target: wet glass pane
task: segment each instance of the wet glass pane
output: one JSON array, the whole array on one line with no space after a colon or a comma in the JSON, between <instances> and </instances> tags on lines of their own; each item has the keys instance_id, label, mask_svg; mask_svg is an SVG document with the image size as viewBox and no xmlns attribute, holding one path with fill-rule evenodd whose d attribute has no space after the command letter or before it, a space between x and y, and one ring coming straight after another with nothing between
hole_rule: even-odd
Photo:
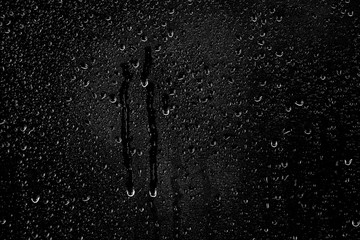
<instances>
[{"instance_id":1,"label":"wet glass pane","mask_svg":"<svg viewBox=\"0 0 360 240\"><path fill-rule=\"evenodd\" d=\"M357 0L325 1L282 0L226 1L213 0L155 1L129 1L50 0L46 1L0 1L1 56L0 161L0 239L217 239L360 239L360 206L359 111L360 75L359 62L360 36L359 5Z\"/></svg>"}]
</instances>

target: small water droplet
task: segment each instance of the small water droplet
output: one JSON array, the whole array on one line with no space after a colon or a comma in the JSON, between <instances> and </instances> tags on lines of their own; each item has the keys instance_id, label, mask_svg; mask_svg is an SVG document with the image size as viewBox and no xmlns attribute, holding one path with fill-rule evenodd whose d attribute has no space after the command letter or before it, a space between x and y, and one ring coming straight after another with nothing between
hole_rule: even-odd
<instances>
[{"instance_id":1,"label":"small water droplet","mask_svg":"<svg viewBox=\"0 0 360 240\"><path fill-rule=\"evenodd\" d=\"M127 189L126 192L128 196L129 197L133 197L135 194L135 190L133 187L130 193Z\"/></svg>"},{"instance_id":2,"label":"small water droplet","mask_svg":"<svg viewBox=\"0 0 360 240\"><path fill-rule=\"evenodd\" d=\"M20 130L24 133L26 131L27 127L26 125L20 128Z\"/></svg>"},{"instance_id":3,"label":"small water droplet","mask_svg":"<svg viewBox=\"0 0 360 240\"><path fill-rule=\"evenodd\" d=\"M86 202L90 200L90 196L88 196L84 199L81 199L85 202Z\"/></svg>"},{"instance_id":4,"label":"small water droplet","mask_svg":"<svg viewBox=\"0 0 360 240\"><path fill-rule=\"evenodd\" d=\"M168 33L168 37L171 38L174 36L174 31L172 30L171 29Z\"/></svg>"},{"instance_id":5,"label":"small water droplet","mask_svg":"<svg viewBox=\"0 0 360 240\"><path fill-rule=\"evenodd\" d=\"M122 140L118 135L117 137L116 135L115 140L117 143L121 143L122 141Z\"/></svg>"},{"instance_id":6,"label":"small water droplet","mask_svg":"<svg viewBox=\"0 0 360 240\"><path fill-rule=\"evenodd\" d=\"M278 146L278 142L276 141L272 142L274 141L271 141L271 145L274 149L275 148Z\"/></svg>"},{"instance_id":7,"label":"small water droplet","mask_svg":"<svg viewBox=\"0 0 360 240\"><path fill-rule=\"evenodd\" d=\"M136 60L132 62L132 66L136 69L138 68L140 64L139 60Z\"/></svg>"},{"instance_id":8,"label":"small water droplet","mask_svg":"<svg viewBox=\"0 0 360 240\"><path fill-rule=\"evenodd\" d=\"M31 201L34 203L38 203L40 199L40 196L39 195L34 198L31 198Z\"/></svg>"},{"instance_id":9,"label":"small water droplet","mask_svg":"<svg viewBox=\"0 0 360 240\"><path fill-rule=\"evenodd\" d=\"M153 194L152 194L150 190L149 193L150 197L151 197L155 198L157 195L157 190L156 188Z\"/></svg>"},{"instance_id":10,"label":"small water droplet","mask_svg":"<svg viewBox=\"0 0 360 240\"><path fill-rule=\"evenodd\" d=\"M356 227L356 228L360 226L360 220L356 221L353 220L352 222L352 226Z\"/></svg>"},{"instance_id":11,"label":"small water droplet","mask_svg":"<svg viewBox=\"0 0 360 240\"><path fill-rule=\"evenodd\" d=\"M169 115L170 111L169 108L165 108L167 109L162 109L163 116L164 115L166 116Z\"/></svg>"},{"instance_id":12,"label":"small water droplet","mask_svg":"<svg viewBox=\"0 0 360 240\"><path fill-rule=\"evenodd\" d=\"M148 85L148 79L146 79L145 82L141 81L140 83L142 87L146 88Z\"/></svg>"},{"instance_id":13,"label":"small water droplet","mask_svg":"<svg viewBox=\"0 0 360 240\"><path fill-rule=\"evenodd\" d=\"M308 130L304 130L304 132L306 135L310 135L312 131L311 129L306 129Z\"/></svg>"},{"instance_id":14,"label":"small water droplet","mask_svg":"<svg viewBox=\"0 0 360 240\"><path fill-rule=\"evenodd\" d=\"M89 86L90 82L88 79L84 84L83 87L85 88Z\"/></svg>"},{"instance_id":15,"label":"small water droplet","mask_svg":"<svg viewBox=\"0 0 360 240\"><path fill-rule=\"evenodd\" d=\"M275 52L276 57L280 58L281 57L283 56L283 51L279 52Z\"/></svg>"},{"instance_id":16,"label":"small water droplet","mask_svg":"<svg viewBox=\"0 0 360 240\"><path fill-rule=\"evenodd\" d=\"M288 162L283 163L282 161L281 165L283 168L287 168L288 164Z\"/></svg>"},{"instance_id":17,"label":"small water droplet","mask_svg":"<svg viewBox=\"0 0 360 240\"><path fill-rule=\"evenodd\" d=\"M143 42L147 42L148 38L146 35L142 35L141 38L142 43Z\"/></svg>"},{"instance_id":18,"label":"small water droplet","mask_svg":"<svg viewBox=\"0 0 360 240\"><path fill-rule=\"evenodd\" d=\"M350 160L345 160L345 165L350 166L353 160L354 159L348 159Z\"/></svg>"},{"instance_id":19,"label":"small water droplet","mask_svg":"<svg viewBox=\"0 0 360 240\"><path fill-rule=\"evenodd\" d=\"M260 102L262 100L262 96L261 96L257 98L254 98L255 102Z\"/></svg>"},{"instance_id":20,"label":"small water droplet","mask_svg":"<svg viewBox=\"0 0 360 240\"><path fill-rule=\"evenodd\" d=\"M300 101L296 101L295 104L296 105L300 107L304 105L304 101L302 100Z\"/></svg>"},{"instance_id":21,"label":"small water droplet","mask_svg":"<svg viewBox=\"0 0 360 240\"><path fill-rule=\"evenodd\" d=\"M117 97L113 94L112 93L109 97L110 104L111 103L116 103L117 101Z\"/></svg>"},{"instance_id":22,"label":"small water droplet","mask_svg":"<svg viewBox=\"0 0 360 240\"><path fill-rule=\"evenodd\" d=\"M86 63L81 63L80 65L81 69L86 70L88 69L88 64Z\"/></svg>"}]
</instances>

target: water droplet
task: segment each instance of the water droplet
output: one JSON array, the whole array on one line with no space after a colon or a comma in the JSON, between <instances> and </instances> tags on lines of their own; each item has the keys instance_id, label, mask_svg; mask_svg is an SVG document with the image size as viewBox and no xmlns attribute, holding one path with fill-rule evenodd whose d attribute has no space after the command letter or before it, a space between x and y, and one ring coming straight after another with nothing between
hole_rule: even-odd
<instances>
[{"instance_id":1,"label":"water droplet","mask_svg":"<svg viewBox=\"0 0 360 240\"><path fill-rule=\"evenodd\" d=\"M261 85L259 86L263 86L262 87L266 85L267 81L266 80L263 82L258 83Z\"/></svg>"},{"instance_id":2,"label":"water droplet","mask_svg":"<svg viewBox=\"0 0 360 240\"><path fill-rule=\"evenodd\" d=\"M159 52L161 49L161 45L156 45L154 50L156 51L154 52Z\"/></svg>"},{"instance_id":3,"label":"water droplet","mask_svg":"<svg viewBox=\"0 0 360 240\"><path fill-rule=\"evenodd\" d=\"M356 221L353 220L352 223L353 226L357 228L358 227L360 226L360 220Z\"/></svg>"},{"instance_id":4,"label":"water droplet","mask_svg":"<svg viewBox=\"0 0 360 240\"><path fill-rule=\"evenodd\" d=\"M36 198L31 198L31 201L34 203L38 203L40 199L40 198L39 194Z\"/></svg>"},{"instance_id":5,"label":"water droplet","mask_svg":"<svg viewBox=\"0 0 360 240\"><path fill-rule=\"evenodd\" d=\"M348 159L350 160L345 160L345 165L350 166L353 160L354 159Z\"/></svg>"},{"instance_id":6,"label":"water droplet","mask_svg":"<svg viewBox=\"0 0 360 240\"><path fill-rule=\"evenodd\" d=\"M275 148L278 146L278 142L276 141L272 142L274 141L271 141L271 145L274 149Z\"/></svg>"},{"instance_id":7,"label":"water droplet","mask_svg":"<svg viewBox=\"0 0 360 240\"><path fill-rule=\"evenodd\" d=\"M262 100L262 96L261 96L257 98L254 98L255 102L260 102Z\"/></svg>"},{"instance_id":8,"label":"water droplet","mask_svg":"<svg viewBox=\"0 0 360 240\"><path fill-rule=\"evenodd\" d=\"M89 86L90 82L88 79L84 84L83 87L85 88Z\"/></svg>"},{"instance_id":9,"label":"water droplet","mask_svg":"<svg viewBox=\"0 0 360 240\"><path fill-rule=\"evenodd\" d=\"M210 144L212 146L213 146L217 145L217 141L214 139L213 139Z\"/></svg>"},{"instance_id":10,"label":"water droplet","mask_svg":"<svg viewBox=\"0 0 360 240\"><path fill-rule=\"evenodd\" d=\"M136 70L138 68L140 64L139 60L134 60L136 61L132 61L132 65Z\"/></svg>"},{"instance_id":11,"label":"water droplet","mask_svg":"<svg viewBox=\"0 0 360 240\"><path fill-rule=\"evenodd\" d=\"M117 97L113 94L112 93L109 97L109 101L112 103L116 103L117 101Z\"/></svg>"},{"instance_id":12,"label":"water droplet","mask_svg":"<svg viewBox=\"0 0 360 240\"><path fill-rule=\"evenodd\" d=\"M133 197L135 194L135 190L133 187L130 193L127 189L126 192L128 196L129 197Z\"/></svg>"},{"instance_id":13,"label":"water droplet","mask_svg":"<svg viewBox=\"0 0 360 240\"><path fill-rule=\"evenodd\" d=\"M242 114L242 112L238 111L236 113L235 111L235 116L238 117L240 117Z\"/></svg>"},{"instance_id":14,"label":"water droplet","mask_svg":"<svg viewBox=\"0 0 360 240\"><path fill-rule=\"evenodd\" d=\"M24 133L26 131L27 127L26 125L20 128L20 130Z\"/></svg>"},{"instance_id":15,"label":"water droplet","mask_svg":"<svg viewBox=\"0 0 360 240\"><path fill-rule=\"evenodd\" d=\"M140 83L142 87L146 88L148 85L148 79L146 79L145 82L141 81Z\"/></svg>"},{"instance_id":16,"label":"water droplet","mask_svg":"<svg viewBox=\"0 0 360 240\"><path fill-rule=\"evenodd\" d=\"M157 190L156 188L153 194L152 194L150 190L149 193L150 197L154 197L153 198L157 196Z\"/></svg>"},{"instance_id":17,"label":"water droplet","mask_svg":"<svg viewBox=\"0 0 360 240\"><path fill-rule=\"evenodd\" d=\"M84 199L81 199L85 202L86 202L90 200L90 196L88 196Z\"/></svg>"},{"instance_id":18,"label":"water droplet","mask_svg":"<svg viewBox=\"0 0 360 240\"><path fill-rule=\"evenodd\" d=\"M299 103L299 101L294 102L296 103L294 104L300 107L304 105L304 101L302 99Z\"/></svg>"},{"instance_id":19,"label":"water droplet","mask_svg":"<svg viewBox=\"0 0 360 240\"><path fill-rule=\"evenodd\" d=\"M169 108L164 109L166 110L162 109L163 116L164 115L166 116L169 115L170 111Z\"/></svg>"},{"instance_id":20,"label":"water droplet","mask_svg":"<svg viewBox=\"0 0 360 240\"><path fill-rule=\"evenodd\" d=\"M81 69L86 70L88 69L88 64L86 63L81 63L80 65Z\"/></svg>"},{"instance_id":21,"label":"water droplet","mask_svg":"<svg viewBox=\"0 0 360 240\"><path fill-rule=\"evenodd\" d=\"M172 30L171 29L168 33L169 38L172 38L174 35L174 31Z\"/></svg>"},{"instance_id":22,"label":"water droplet","mask_svg":"<svg viewBox=\"0 0 360 240\"><path fill-rule=\"evenodd\" d=\"M142 43L143 42L147 42L148 39L146 35L142 35L141 38Z\"/></svg>"},{"instance_id":23,"label":"water droplet","mask_svg":"<svg viewBox=\"0 0 360 240\"><path fill-rule=\"evenodd\" d=\"M118 135L117 137L116 135L115 140L117 143L121 143L122 141L122 140Z\"/></svg>"},{"instance_id":24,"label":"water droplet","mask_svg":"<svg viewBox=\"0 0 360 240\"><path fill-rule=\"evenodd\" d=\"M307 129L309 130L304 130L304 132L306 135L310 135L312 131L311 129Z\"/></svg>"},{"instance_id":25,"label":"water droplet","mask_svg":"<svg viewBox=\"0 0 360 240\"><path fill-rule=\"evenodd\" d=\"M279 52L275 52L276 57L280 58L281 57L283 56L283 51Z\"/></svg>"},{"instance_id":26,"label":"water droplet","mask_svg":"<svg viewBox=\"0 0 360 240\"><path fill-rule=\"evenodd\" d=\"M175 13L175 9L173 7L170 11L169 9L169 14L172 15Z\"/></svg>"}]
</instances>

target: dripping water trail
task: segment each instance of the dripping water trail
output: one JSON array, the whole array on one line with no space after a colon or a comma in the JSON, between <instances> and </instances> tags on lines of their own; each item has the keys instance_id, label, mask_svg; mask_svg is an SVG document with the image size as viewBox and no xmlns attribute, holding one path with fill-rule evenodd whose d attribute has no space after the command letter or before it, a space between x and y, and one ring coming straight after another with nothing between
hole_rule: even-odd
<instances>
[{"instance_id":1,"label":"dripping water trail","mask_svg":"<svg viewBox=\"0 0 360 240\"><path fill-rule=\"evenodd\" d=\"M143 70L141 74L141 82L142 86L146 87L146 106L148 114L148 118L150 141L149 161L150 165L150 184L149 189L150 187L149 193L151 197L156 197L157 191L157 180L158 182L157 173L157 159L158 139L158 135L156 123L156 114L154 106L154 98L155 86L153 82L149 82L148 76L149 77L152 64L151 47L149 46L145 48L145 60Z\"/></svg>"},{"instance_id":2,"label":"dripping water trail","mask_svg":"<svg viewBox=\"0 0 360 240\"><path fill-rule=\"evenodd\" d=\"M132 76L129 69L129 65L126 63L122 63L121 66L123 73L124 80L119 91L119 97L121 105L121 135L123 147L123 152L124 164L127 170L126 189L128 196L132 197L135 193L133 181L132 176L132 160L130 150L130 143L131 139L130 134L130 111L129 107L128 94L129 84L131 80Z\"/></svg>"}]
</instances>

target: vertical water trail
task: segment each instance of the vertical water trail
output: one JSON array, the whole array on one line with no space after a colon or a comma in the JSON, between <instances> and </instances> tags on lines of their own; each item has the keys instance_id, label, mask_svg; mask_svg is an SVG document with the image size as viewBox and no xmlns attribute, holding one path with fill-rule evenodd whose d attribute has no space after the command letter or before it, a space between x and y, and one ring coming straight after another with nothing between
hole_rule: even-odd
<instances>
[{"instance_id":1,"label":"vertical water trail","mask_svg":"<svg viewBox=\"0 0 360 240\"><path fill-rule=\"evenodd\" d=\"M119 91L119 97L121 105L121 136L123 147L123 152L124 164L127 170L127 174L126 187L127 195L130 197L134 196L135 192L134 187L132 176L132 160L130 150L130 129L129 125L130 121L130 112L128 100L128 94L129 84L131 80L132 76L129 69L129 65L126 63L122 63L121 66L123 73L124 80Z\"/></svg>"},{"instance_id":2,"label":"vertical water trail","mask_svg":"<svg viewBox=\"0 0 360 240\"><path fill-rule=\"evenodd\" d=\"M150 169L150 180L149 193L151 197L156 197L157 193L157 180L158 182L157 173L157 159L158 139L158 135L156 123L156 114L154 106L154 98L155 86L153 82L149 82L148 77L149 77L152 64L151 47L147 46L145 49L145 59L143 68L143 72L141 74L141 83L143 87L146 87L146 106L148 114L148 118L150 141L149 159Z\"/></svg>"}]
</instances>

